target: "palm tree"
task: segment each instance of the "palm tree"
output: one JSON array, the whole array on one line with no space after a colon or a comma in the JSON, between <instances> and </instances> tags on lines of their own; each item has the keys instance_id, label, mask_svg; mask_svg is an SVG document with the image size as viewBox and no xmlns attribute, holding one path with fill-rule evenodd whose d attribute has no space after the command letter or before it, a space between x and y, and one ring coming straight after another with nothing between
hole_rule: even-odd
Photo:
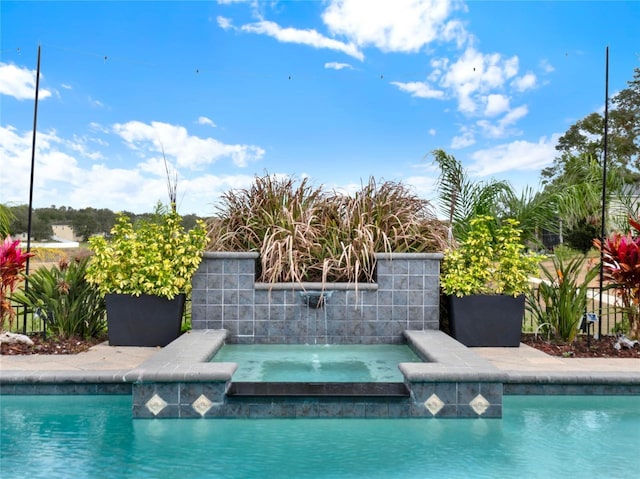
<instances>
[{"instance_id":1,"label":"palm tree","mask_svg":"<svg viewBox=\"0 0 640 479\"><path fill-rule=\"evenodd\" d=\"M509 183L492 179L488 181L474 181L470 179L467 172L456 158L441 149L436 149L432 153L440 169L440 175L437 182L439 193L439 206L448 214L449 240L464 240L471 218L480 215L488 215L496 218L497 222L507 218L516 219L519 223L524 242L539 242L537 235L539 228L544 228L552 230L557 216L557 197L548 191L535 191L528 186L519 197Z\"/></svg>"},{"instance_id":2,"label":"palm tree","mask_svg":"<svg viewBox=\"0 0 640 479\"><path fill-rule=\"evenodd\" d=\"M5 237L9 235L11 221L13 220L13 215L10 209L4 204L0 204L0 240L4 239Z\"/></svg>"},{"instance_id":3,"label":"palm tree","mask_svg":"<svg viewBox=\"0 0 640 479\"><path fill-rule=\"evenodd\" d=\"M449 241L455 240L462 240L465 236L471 218L478 215L484 215L497 216L495 207L499 202L499 198L511 191L511 187L507 182L492 180L485 182L474 182L468 176L467 172L453 155L449 155L443 149L436 149L432 153L440 169L440 175L437 181L439 196L438 201L442 211L448 215Z\"/></svg>"},{"instance_id":4,"label":"palm tree","mask_svg":"<svg viewBox=\"0 0 640 479\"><path fill-rule=\"evenodd\" d=\"M568 159L565 168L565 172L560 180L547 188L558 200L558 214L569 228L584 220L590 223L597 224L601 223L603 180L602 165L591 155L580 155ZM622 206L631 209L631 201L628 194L630 188L624 188L624 179L619 169L611 167L607 173L606 202L609 206L614 198ZM624 224L629 214L623 214Z\"/></svg>"}]
</instances>

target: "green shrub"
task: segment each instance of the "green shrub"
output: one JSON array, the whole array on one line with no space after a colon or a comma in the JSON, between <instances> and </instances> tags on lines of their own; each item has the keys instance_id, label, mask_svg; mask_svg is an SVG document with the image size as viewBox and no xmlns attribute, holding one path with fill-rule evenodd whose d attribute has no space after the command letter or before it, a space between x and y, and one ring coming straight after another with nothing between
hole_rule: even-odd
<instances>
[{"instance_id":1,"label":"green shrub","mask_svg":"<svg viewBox=\"0 0 640 479\"><path fill-rule=\"evenodd\" d=\"M88 272L88 280L97 286L102 294L114 293L135 295L148 294L164 297L171 299L180 293L188 293L191 288L191 279L201 260L201 254L207 242L206 231L203 222L198 222L193 229L186 231L182 225L182 217L177 213L158 204L155 214L149 219L140 221L134 225L126 215L120 214L117 218L109 239L97 236L89 239L89 247L94 253Z\"/></svg>"},{"instance_id":2,"label":"green shrub","mask_svg":"<svg viewBox=\"0 0 640 479\"><path fill-rule=\"evenodd\" d=\"M600 234L596 225L586 222L584 219L564 234L564 238L568 246L578 251L586 255L593 246L593 240L599 237Z\"/></svg>"},{"instance_id":3,"label":"green shrub","mask_svg":"<svg viewBox=\"0 0 640 479\"><path fill-rule=\"evenodd\" d=\"M477 294L502 294L517 296L529 290L529 277L536 273L542 256L527 253L521 239L521 230L517 228L518 222L511 219L505 220L500 226L496 226L494 218L486 215L480 215L471 219L467 235L458 248L447 251L442 265L441 286L444 293L450 295L463 296Z\"/></svg>"},{"instance_id":4,"label":"green shrub","mask_svg":"<svg viewBox=\"0 0 640 479\"><path fill-rule=\"evenodd\" d=\"M70 261L65 258L50 268L40 268L28 275L28 289L16 291L12 298L17 302L26 306L31 313L38 313L43 315L49 332L61 338L78 337L86 338L99 336L105 330L105 305L104 300L97 287L87 281L86 274L89 257L74 259Z\"/></svg>"}]
</instances>

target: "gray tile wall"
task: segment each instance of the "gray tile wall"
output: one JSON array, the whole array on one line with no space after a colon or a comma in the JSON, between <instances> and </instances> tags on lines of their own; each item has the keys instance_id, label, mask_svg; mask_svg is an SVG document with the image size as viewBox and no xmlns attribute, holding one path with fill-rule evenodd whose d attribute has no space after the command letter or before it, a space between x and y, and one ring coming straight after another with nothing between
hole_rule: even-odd
<instances>
[{"instance_id":1,"label":"gray tile wall","mask_svg":"<svg viewBox=\"0 0 640 479\"><path fill-rule=\"evenodd\" d=\"M215 383L153 383L133 385L133 417L142 419L157 418L294 418L298 417L347 418L401 418L405 417L424 418L502 418L502 384L477 382L471 383L442 382L408 384L411 389L411 398L398 398L369 396L351 397L319 396L255 396L233 397L225 395L229 383L219 382ZM490 403L484 411L475 411L471 401L480 394ZM442 405L436 410L430 410L425 401L436 394ZM161 399L161 406L154 408L151 401Z\"/></svg>"},{"instance_id":2,"label":"gray tile wall","mask_svg":"<svg viewBox=\"0 0 640 479\"><path fill-rule=\"evenodd\" d=\"M256 264L259 256L255 253L206 253L193 281L192 323L193 329L225 329L229 332L227 343L355 344L403 343L402 332L407 329L418 330L438 329L440 254L377 254L377 283L371 284L326 284L323 289L330 293L324 305L317 309L305 304L305 291L322 290L323 285L315 283L274 285L255 283Z\"/></svg>"}]
</instances>

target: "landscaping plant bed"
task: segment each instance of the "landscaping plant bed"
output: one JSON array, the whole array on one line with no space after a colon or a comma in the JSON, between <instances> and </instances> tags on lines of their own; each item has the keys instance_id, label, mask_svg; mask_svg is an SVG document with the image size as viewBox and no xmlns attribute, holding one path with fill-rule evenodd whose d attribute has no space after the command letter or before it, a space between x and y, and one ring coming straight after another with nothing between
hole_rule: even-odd
<instances>
[{"instance_id":1,"label":"landscaping plant bed","mask_svg":"<svg viewBox=\"0 0 640 479\"><path fill-rule=\"evenodd\" d=\"M521 342L552 356L572 358L640 358L640 346L637 345L633 348L623 348L619 350L614 349L616 338L612 336L605 336L599 339L592 337L588 340L586 335L580 335L574 341L569 343L560 341L548 340L542 336L528 333L522 335Z\"/></svg>"},{"instance_id":2,"label":"landscaping plant bed","mask_svg":"<svg viewBox=\"0 0 640 479\"><path fill-rule=\"evenodd\" d=\"M32 346L21 343L0 343L0 351L2 355L31 355L35 354L48 355L64 355L75 354L89 350L93 346L106 341L106 337L94 338L87 339L81 338L73 338L63 339L55 338L48 336L45 340L41 334L28 335L35 345Z\"/></svg>"}]
</instances>

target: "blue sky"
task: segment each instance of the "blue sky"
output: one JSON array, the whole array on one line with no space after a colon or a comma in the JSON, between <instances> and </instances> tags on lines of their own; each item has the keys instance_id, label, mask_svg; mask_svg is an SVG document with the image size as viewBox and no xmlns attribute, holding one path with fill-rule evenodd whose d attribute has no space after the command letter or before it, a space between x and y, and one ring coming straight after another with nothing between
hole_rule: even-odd
<instances>
[{"instance_id":1,"label":"blue sky","mask_svg":"<svg viewBox=\"0 0 640 479\"><path fill-rule=\"evenodd\" d=\"M149 211L158 200L167 201L163 153L177 173L179 212L209 216L222 191L249 185L255 174L284 174L310 178L313 184L352 192L370 176L409 184L422 198L433 199L435 172L429 152L439 147L456 156L477 179L506 179L516 187L538 187L540 170L554 161L556 140L574 122L603 107L605 46L610 47L610 93L623 89L640 63L640 2L463 2L447 0L338 0L282 2L275 1L19 2L0 1L0 203L28 203L37 46L42 47L34 199L34 206L102 207L139 212Z\"/></svg>"}]
</instances>

